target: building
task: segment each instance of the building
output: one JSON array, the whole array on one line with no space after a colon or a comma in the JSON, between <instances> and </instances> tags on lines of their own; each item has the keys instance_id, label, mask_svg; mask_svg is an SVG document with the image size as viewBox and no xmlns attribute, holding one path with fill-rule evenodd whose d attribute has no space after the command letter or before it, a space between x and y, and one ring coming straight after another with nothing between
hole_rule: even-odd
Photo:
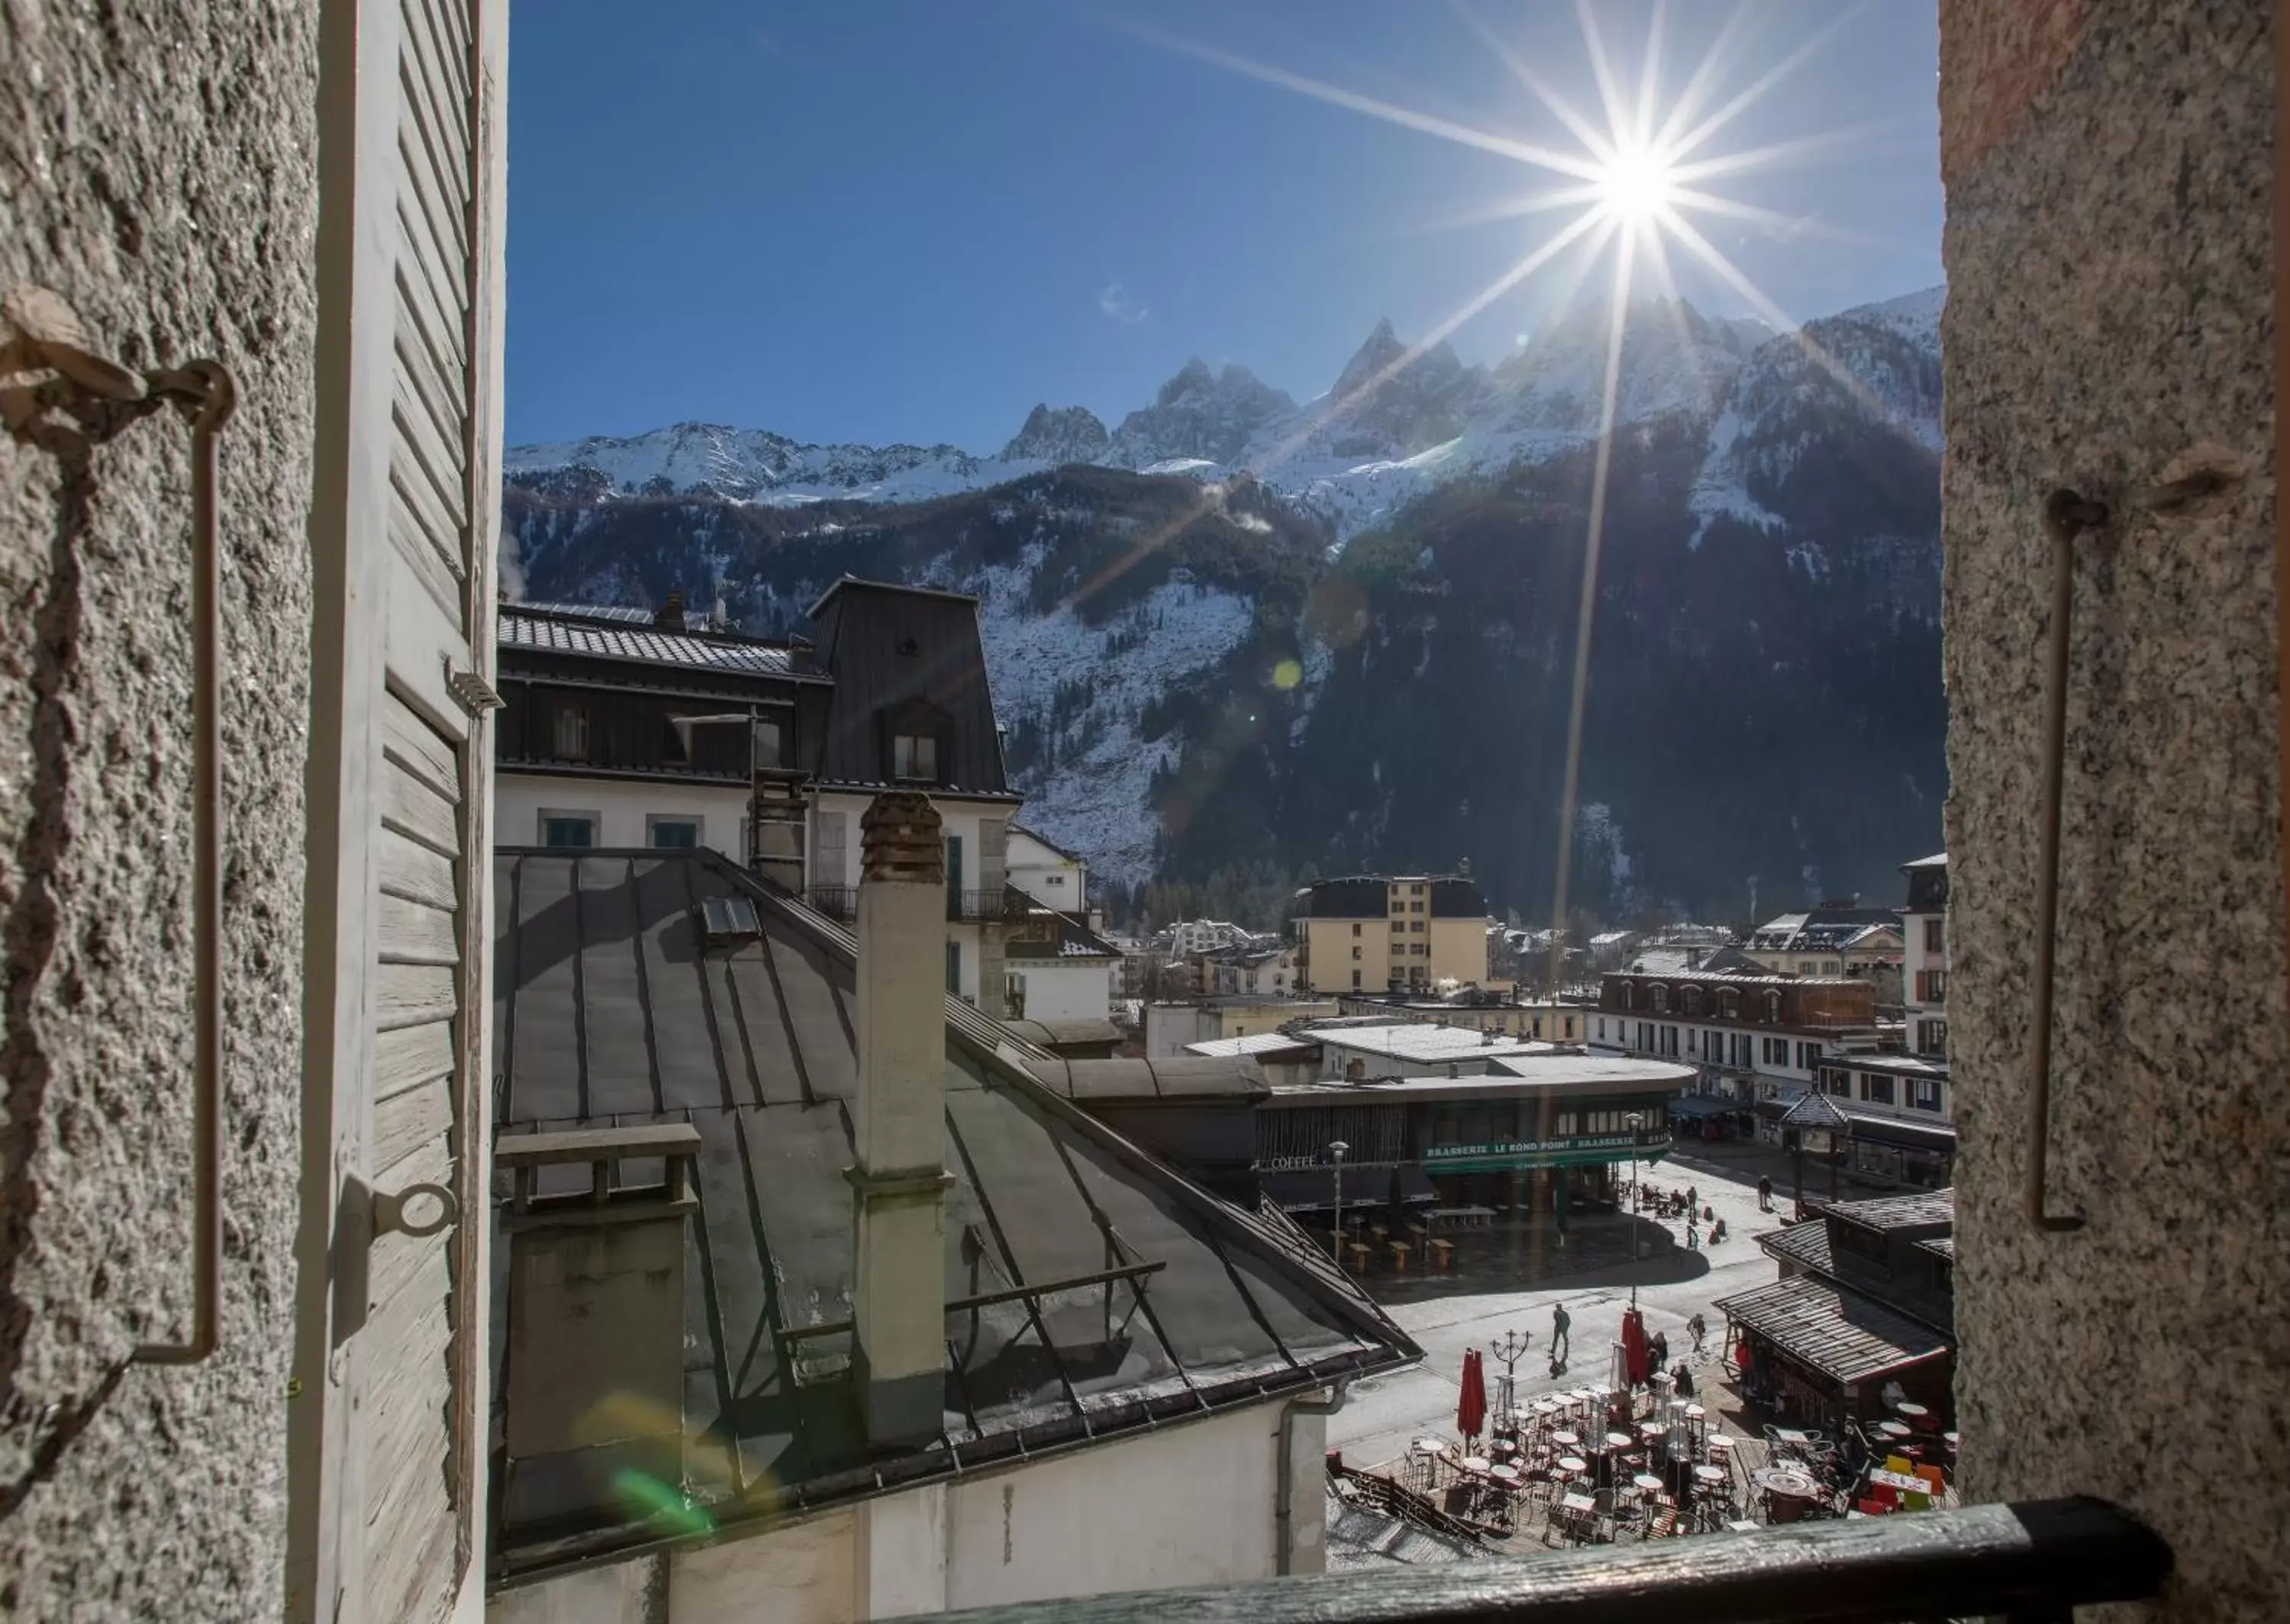
<instances>
[{"instance_id":1,"label":"building","mask_svg":"<svg viewBox=\"0 0 2290 1624\"><path fill-rule=\"evenodd\" d=\"M1780 1116L1788 1104L1815 1086L1823 1062L1847 1055L1874 1054L1881 1048L1885 1033L1875 1018L1873 985L1865 980L1693 972L1664 975L1609 974L1603 980L1598 1007L1589 1019L1592 1052L1683 1060L1698 1069L1698 1087L1672 1108L1679 1121L1707 1122L1715 1130L1755 1136L1769 1145L1781 1143Z\"/></svg>"},{"instance_id":2,"label":"building","mask_svg":"<svg viewBox=\"0 0 2290 1624\"><path fill-rule=\"evenodd\" d=\"M1164 950L1173 957L1184 958L1227 948L1251 946L1258 941L1259 934L1229 921L1205 920L1177 922L1153 935L1148 946Z\"/></svg>"},{"instance_id":3,"label":"building","mask_svg":"<svg viewBox=\"0 0 2290 1624\"><path fill-rule=\"evenodd\" d=\"M1105 1588L1256 1578L1316 1568L1321 1542L1321 1423L1294 1402L1414 1357L1414 1347L1369 1301L1249 1214L1177 1176L1095 1115L1143 1119L1165 1092L1245 1105L1264 1087L1253 1068L1229 1061L1089 1062L1045 1056L944 993L937 956L945 840L921 796L884 796L865 822L857 937L709 852L505 850L492 866L504 911L495 985L500 1164L516 1175L497 1245L500 1444L490 1543L495 1624L618 1624L625 1596L652 1593L664 1624L770 1615L847 1620L1040 1599Z\"/></svg>"},{"instance_id":4,"label":"building","mask_svg":"<svg viewBox=\"0 0 2290 1624\"><path fill-rule=\"evenodd\" d=\"M1033 901L1013 884L1011 902L1003 929L1006 1018L1013 1020L1092 1023L1104 1030L1104 1042L1116 1039L1110 1025L1111 1004L1122 956L1116 948L1074 916Z\"/></svg>"},{"instance_id":5,"label":"building","mask_svg":"<svg viewBox=\"0 0 2290 1624\"><path fill-rule=\"evenodd\" d=\"M1480 1207L1511 1222L1564 1208L1573 1201L1610 1202L1615 1194L1614 1165L1659 1161L1670 1144L1662 1123L1667 1102L1693 1080L1689 1068L1657 1062L1502 1046L1504 1052L1470 1072L1376 1076L1366 1081L1324 1075L1309 1082L1277 1081L1258 1110L1258 1164L1265 1198L1297 1213L1328 1211L1336 1201L1333 1142L1345 1143L1342 1173L1344 1201L1397 1211Z\"/></svg>"},{"instance_id":6,"label":"building","mask_svg":"<svg viewBox=\"0 0 2290 1624\"><path fill-rule=\"evenodd\" d=\"M1331 1080L1357 1080L1439 1071L1451 1076L1481 1075L1490 1070L1496 1062L1509 1058L1554 1053L1556 1045L1529 1038L1505 1037L1494 1031L1411 1021L1394 1023L1373 1016L1328 1022L1314 1022L1290 1028L1295 1036L1309 1038L1322 1046L1321 1077Z\"/></svg>"},{"instance_id":7,"label":"building","mask_svg":"<svg viewBox=\"0 0 2290 1624\"><path fill-rule=\"evenodd\" d=\"M1297 892L1293 932L1303 949L1302 975L1306 990L1321 994L1485 983L1489 977L1486 909L1477 885L1466 876L1365 876L1317 882Z\"/></svg>"},{"instance_id":8,"label":"building","mask_svg":"<svg viewBox=\"0 0 2290 1624\"><path fill-rule=\"evenodd\" d=\"M1953 1182L1958 1137L1948 1063L1942 1060L1885 1052L1837 1053L1822 1057L1816 1087L1849 1121L1848 1165L1866 1179L1934 1189Z\"/></svg>"},{"instance_id":9,"label":"building","mask_svg":"<svg viewBox=\"0 0 2290 1624\"><path fill-rule=\"evenodd\" d=\"M1227 948L1200 954L1194 957L1196 984L1205 996L1223 996L1258 995L1274 997L1287 996L1296 990L1301 952L1295 943Z\"/></svg>"},{"instance_id":10,"label":"building","mask_svg":"<svg viewBox=\"0 0 2290 1624\"><path fill-rule=\"evenodd\" d=\"M1295 1022L1325 1020L1339 1015L1334 1000L1241 994L1197 998L1186 1003L1151 1003L1145 1007L1142 1036L1146 1057L1157 1059L1177 1056L1195 1043L1278 1031Z\"/></svg>"},{"instance_id":11,"label":"building","mask_svg":"<svg viewBox=\"0 0 2290 1624\"><path fill-rule=\"evenodd\" d=\"M1899 973L1902 948L1896 909L1861 908L1854 900L1825 902L1817 908L1780 916L1758 927L1742 947L1750 958L1771 970L1810 978L1846 976L1870 980L1878 988L1878 1002L1887 1005L1899 1004Z\"/></svg>"},{"instance_id":12,"label":"building","mask_svg":"<svg viewBox=\"0 0 2290 1624\"><path fill-rule=\"evenodd\" d=\"M1903 996L1907 1046L1916 1055L1945 1059L1948 1052L1948 866L1944 852L1904 866L1902 871L1907 882L1907 900L1902 915L1905 944L1902 962Z\"/></svg>"},{"instance_id":13,"label":"building","mask_svg":"<svg viewBox=\"0 0 2290 1624\"><path fill-rule=\"evenodd\" d=\"M691 626L677 596L658 612L559 605L504 608L496 626L507 703L497 737L496 772L504 839L548 845L702 846L722 852L841 919L856 905L855 823L873 793L894 784L925 790L941 810L947 844L946 987L998 1017L1008 1012L1003 940L1007 922L1029 910L1010 891L1011 820L1022 797L1007 788L973 598L962 595L844 577L809 608L817 642L773 643ZM1085 908L1085 868L1030 835L1021 843L1022 868L1051 908Z\"/></svg>"},{"instance_id":14,"label":"building","mask_svg":"<svg viewBox=\"0 0 2290 1624\"><path fill-rule=\"evenodd\" d=\"M503 842L563 847L703 847L749 862L756 783L769 777L799 784L807 748L817 738L831 679L805 642L768 643L689 626L680 594L656 611L563 605L503 605L495 621L499 684L504 705L495 722L495 828Z\"/></svg>"},{"instance_id":15,"label":"building","mask_svg":"<svg viewBox=\"0 0 2290 1624\"><path fill-rule=\"evenodd\" d=\"M1774 1407L1785 1422L1834 1430L1847 1418L1866 1422L1886 1419L1887 1390L1925 1405L1947 1427L1954 1423L1954 1202L1951 1189L1934 1193L1827 1204L1811 1220L1761 1236L1758 1244L1780 1265L1777 1283L1713 1303L1750 1354L1745 1390Z\"/></svg>"},{"instance_id":16,"label":"building","mask_svg":"<svg viewBox=\"0 0 2290 1624\"><path fill-rule=\"evenodd\" d=\"M1375 1018L1395 1022L1420 1022L1557 1042L1581 1042L1586 1038L1589 1019L1587 1005L1578 1002L1537 1001L1490 994L1458 996L1444 999L1416 998L1388 994L1340 994L1336 1001L1342 1017Z\"/></svg>"},{"instance_id":17,"label":"building","mask_svg":"<svg viewBox=\"0 0 2290 1624\"><path fill-rule=\"evenodd\" d=\"M1013 822L1008 831L1005 868L1008 882L1045 907L1073 916L1096 929L1100 922L1093 916L1088 899L1087 860L1034 831Z\"/></svg>"}]
</instances>

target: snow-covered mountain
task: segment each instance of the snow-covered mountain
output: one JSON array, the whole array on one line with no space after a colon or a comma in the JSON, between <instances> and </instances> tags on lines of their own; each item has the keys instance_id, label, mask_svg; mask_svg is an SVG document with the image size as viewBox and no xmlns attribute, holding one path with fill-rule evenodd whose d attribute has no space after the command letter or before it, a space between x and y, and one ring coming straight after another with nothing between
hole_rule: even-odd
<instances>
[{"instance_id":1,"label":"snow-covered mountain","mask_svg":"<svg viewBox=\"0 0 2290 1624\"><path fill-rule=\"evenodd\" d=\"M510 474L589 468L623 494L700 494L786 506L837 499L899 503L983 489L1071 462L1217 479L1244 470L1326 522L1340 542L1383 521L1439 484L1560 453L1596 435L1603 418L1610 311L1596 303L1579 307L1538 330L1518 351L1491 366L1464 364L1444 341L1416 352L1384 321L1369 334L1328 391L1301 404L1239 365L1190 361L1112 431L1085 407L1039 405L997 455L974 455L952 446L811 444L777 433L687 422L632 436L514 447L506 457ZM1756 520L1761 511L1746 495L1739 430L1776 396L1804 388L1843 388L1850 409L1937 446L1937 319L1942 291L1937 288L1811 322L1798 333L1777 334L1754 318L1708 319L1685 301L1646 299L1627 308L1613 418L1625 426L1685 412L1724 426L1705 476L1706 510ZM1833 369L1805 347L1809 339L1835 359Z\"/></svg>"},{"instance_id":2,"label":"snow-covered mountain","mask_svg":"<svg viewBox=\"0 0 2290 1624\"><path fill-rule=\"evenodd\" d=\"M1499 906L1546 909L1580 586L1611 337L1604 311L1554 321L1495 366L1469 366L1442 345L1418 354L1381 324L1325 393L1300 404L1240 367L1191 364L1116 428L1082 408L1040 405L994 458L943 447L809 446L776 435L693 425L510 453L504 548L537 598L645 604L679 589L764 634L804 630L803 607L844 571L977 593L991 679L1028 820L1121 884L1244 872L1259 890L1309 868L1445 867L1467 855ZM1621 348L1575 832L1576 899L1614 917L1640 904L1723 911L1749 875L1799 876L1808 893L1887 886L1897 862L1938 839L1945 711L1938 684L1938 291L1826 316L1792 335L1659 301L1632 307Z\"/></svg>"}]
</instances>

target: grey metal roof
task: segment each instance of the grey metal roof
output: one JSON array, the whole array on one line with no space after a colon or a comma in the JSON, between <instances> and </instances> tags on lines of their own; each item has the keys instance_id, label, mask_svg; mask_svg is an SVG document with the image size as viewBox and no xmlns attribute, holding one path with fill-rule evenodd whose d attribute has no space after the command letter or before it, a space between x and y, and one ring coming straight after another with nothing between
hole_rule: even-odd
<instances>
[{"instance_id":1,"label":"grey metal roof","mask_svg":"<svg viewBox=\"0 0 2290 1624\"><path fill-rule=\"evenodd\" d=\"M1952 1225L1954 1214L1953 1188L1950 1188L1934 1192L1918 1192L1830 1204L1825 1211L1867 1228L1886 1230L1922 1228L1935 1225Z\"/></svg>"},{"instance_id":2,"label":"grey metal roof","mask_svg":"<svg viewBox=\"0 0 2290 1624\"><path fill-rule=\"evenodd\" d=\"M1858 1383L1947 1353L1950 1344L1940 1332L1868 1298L1809 1275L1798 1275L1758 1290L1716 1300L1712 1305L1730 1320L1761 1333L1787 1354L1842 1383Z\"/></svg>"},{"instance_id":3,"label":"grey metal roof","mask_svg":"<svg viewBox=\"0 0 2290 1624\"><path fill-rule=\"evenodd\" d=\"M1817 1216L1757 1236L1758 1245L1769 1255L1823 1274L1834 1274L1834 1265L1827 1223Z\"/></svg>"},{"instance_id":4,"label":"grey metal roof","mask_svg":"<svg viewBox=\"0 0 2290 1624\"><path fill-rule=\"evenodd\" d=\"M498 647L720 672L823 680L804 649L741 638L666 630L652 624L649 613L633 620L601 616L590 610L557 611L516 604L502 606L497 615L496 637Z\"/></svg>"},{"instance_id":5,"label":"grey metal roof","mask_svg":"<svg viewBox=\"0 0 2290 1624\"><path fill-rule=\"evenodd\" d=\"M1093 1119L1026 1068L1044 1061L1076 1078L1121 1062L1058 1062L957 1001L948 999L947 1274L949 1300L1102 1271L1114 1244L1162 1268L1090 1300L1045 1298L1038 1324L1024 1301L949 1315L943 1440L909 1456L870 1455L847 1374L795 1380L786 1333L850 1317L853 1280L850 1110L856 1087L853 939L800 905L768 892L714 852L504 850L496 854L495 1108L500 1133L689 1121L699 1132L698 1212L687 1232L684 1422L687 1436L735 1476L708 1509L727 1532L742 1518L836 1503L1015 1455L1085 1443L1407 1362L1418 1348L1353 1285L1298 1255L1273 1226L1212 1196ZM727 895L753 902L762 935L718 947L701 940L698 905ZM1195 1072L1236 1073L1231 1063L1155 1061L1149 1073L1163 1094ZM579 1552L530 1545L502 1551L509 1572L537 1572ZM583 1536L579 1551L608 1550L658 1533L635 1523ZM517 1330L505 1311L496 1318L496 1381L506 1381L499 1352ZM495 1244L496 1303L504 1300L510 1245Z\"/></svg>"}]
</instances>

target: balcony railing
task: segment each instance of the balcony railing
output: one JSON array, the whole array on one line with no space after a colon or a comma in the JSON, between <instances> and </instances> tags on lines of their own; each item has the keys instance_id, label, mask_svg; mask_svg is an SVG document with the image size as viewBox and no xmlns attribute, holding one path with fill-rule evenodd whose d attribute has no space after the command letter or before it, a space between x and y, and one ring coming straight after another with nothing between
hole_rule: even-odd
<instances>
[{"instance_id":1,"label":"balcony railing","mask_svg":"<svg viewBox=\"0 0 2290 1624\"><path fill-rule=\"evenodd\" d=\"M1806 1524L1635 1545L1543 1552L1513 1560L1068 1599L944 1615L945 1623L1049 1624L1050 1620L1103 1624L1457 1624L1494 1620L1525 1624L1746 1624L1850 1620L1882 1624L1998 1615L2014 1624L2058 1624L2075 1607L2152 1598L2172 1570L2172 1551L2160 1536L2118 1508L2097 1500L2072 1499Z\"/></svg>"},{"instance_id":2,"label":"balcony railing","mask_svg":"<svg viewBox=\"0 0 2290 1624\"><path fill-rule=\"evenodd\" d=\"M811 886L804 892L804 900L815 911L835 920L848 922L855 919L859 889L850 886Z\"/></svg>"},{"instance_id":3,"label":"balcony railing","mask_svg":"<svg viewBox=\"0 0 2290 1624\"><path fill-rule=\"evenodd\" d=\"M1023 919L1029 911L1030 904L1022 897L1012 898L1006 889L980 890L958 890L950 888L947 893L948 918L951 921L995 921Z\"/></svg>"}]
</instances>

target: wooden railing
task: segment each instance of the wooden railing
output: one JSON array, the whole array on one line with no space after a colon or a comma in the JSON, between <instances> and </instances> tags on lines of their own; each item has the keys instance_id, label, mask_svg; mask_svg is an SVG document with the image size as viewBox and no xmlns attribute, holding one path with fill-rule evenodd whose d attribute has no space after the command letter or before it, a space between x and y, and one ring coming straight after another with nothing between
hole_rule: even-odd
<instances>
[{"instance_id":1,"label":"wooden railing","mask_svg":"<svg viewBox=\"0 0 2290 1624\"><path fill-rule=\"evenodd\" d=\"M2075 1607L2154 1596L2172 1570L2172 1551L2160 1536L2118 1508L2096 1500L2071 1499L1781 1526L1744 1532L1540 1553L1517 1560L1075 1598L941 1616L981 1624L1624 1624L1857 1621L1870 1624L1995 1616L2020 1624L2061 1624Z\"/></svg>"}]
</instances>

